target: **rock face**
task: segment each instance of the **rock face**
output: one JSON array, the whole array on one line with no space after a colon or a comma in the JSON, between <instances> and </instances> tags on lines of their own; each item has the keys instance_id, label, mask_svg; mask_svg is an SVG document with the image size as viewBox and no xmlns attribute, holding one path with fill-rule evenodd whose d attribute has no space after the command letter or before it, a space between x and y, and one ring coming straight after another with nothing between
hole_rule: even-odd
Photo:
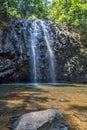
<instances>
[{"instance_id":1,"label":"rock face","mask_svg":"<svg viewBox=\"0 0 87 130\"><path fill-rule=\"evenodd\" d=\"M4 31L0 31L0 83L3 82L63 82L77 82L78 80L82 82L80 79L84 77L83 73L85 72L84 66L80 60L78 53L79 51L80 45L76 39L68 32L66 28L55 24L53 22L47 21L37 20L33 21L33 20L28 21L24 20L14 20Z\"/></svg>"},{"instance_id":2,"label":"rock face","mask_svg":"<svg viewBox=\"0 0 87 130\"><path fill-rule=\"evenodd\" d=\"M27 113L29 114L25 114L18 119L13 125L13 130L68 130L67 124L66 121L60 111L55 109L49 109L47 110L42 111Z\"/></svg>"}]
</instances>

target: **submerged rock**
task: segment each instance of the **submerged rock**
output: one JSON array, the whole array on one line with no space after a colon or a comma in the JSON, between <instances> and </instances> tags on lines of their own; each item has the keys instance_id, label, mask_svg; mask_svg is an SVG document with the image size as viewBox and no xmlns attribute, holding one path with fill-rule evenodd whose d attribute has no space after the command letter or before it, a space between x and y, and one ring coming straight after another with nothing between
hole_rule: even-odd
<instances>
[{"instance_id":1,"label":"submerged rock","mask_svg":"<svg viewBox=\"0 0 87 130\"><path fill-rule=\"evenodd\" d=\"M35 112L33 112L25 114L18 119L13 125L13 130L68 130L67 124L65 119L59 110L55 109L49 109L47 110Z\"/></svg>"},{"instance_id":2,"label":"submerged rock","mask_svg":"<svg viewBox=\"0 0 87 130\"><path fill-rule=\"evenodd\" d=\"M58 102L69 102L71 101L64 98L62 98L58 100L60 101Z\"/></svg>"}]
</instances>

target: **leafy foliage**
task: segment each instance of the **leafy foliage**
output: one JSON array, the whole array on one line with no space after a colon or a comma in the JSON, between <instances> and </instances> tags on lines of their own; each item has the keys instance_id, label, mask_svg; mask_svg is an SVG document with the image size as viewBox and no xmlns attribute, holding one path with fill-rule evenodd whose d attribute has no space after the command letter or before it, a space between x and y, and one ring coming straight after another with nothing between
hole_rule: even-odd
<instances>
[{"instance_id":1,"label":"leafy foliage","mask_svg":"<svg viewBox=\"0 0 87 130\"><path fill-rule=\"evenodd\" d=\"M6 0L0 0L0 22L1 20L2 19L7 18L7 4Z\"/></svg>"},{"instance_id":2,"label":"leafy foliage","mask_svg":"<svg viewBox=\"0 0 87 130\"><path fill-rule=\"evenodd\" d=\"M65 24L69 27L73 29L71 30L74 30L81 35L82 42L83 40L86 44L87 46L87 1L85 0L54 0L52 4L49 8L49 19L51 19L55 21L57 23L61 23Z\"/></svg>"},{"instance_id":3,"label":"leafy foliage","mask_svg":"<svg viewBox=\"0 0 87 130\"><path fill-rule=\"evenodd\" d=\"M46 7L47 3L47 0L1 0L0 3L0 10L1 18L3 18L5 13L5 19L6 18L9 16L7 15L14 16L17 18L23 18L28 19L29 17L32 18L30 17L44 18L46 17L47 9L47 5Z\"/></svg>"},{"instance_id":4,"label":"leafy foliage","mask_svg":"<svg viewBox=\"0 0 87 130\"><path fill-rule=\"evenodd\" d=\"M62 23L66 25L71 29L69 30L73 30L79 34L80 34L82 40L85 44L87 47L87 0L53 0L51 4L48 4L50 0L0 0L0 21L8 19L10 17L22 18L29 19L38 19L36 18L43 19L48 19L53 21L57 23Z\"/></svg>"}]
</instances>

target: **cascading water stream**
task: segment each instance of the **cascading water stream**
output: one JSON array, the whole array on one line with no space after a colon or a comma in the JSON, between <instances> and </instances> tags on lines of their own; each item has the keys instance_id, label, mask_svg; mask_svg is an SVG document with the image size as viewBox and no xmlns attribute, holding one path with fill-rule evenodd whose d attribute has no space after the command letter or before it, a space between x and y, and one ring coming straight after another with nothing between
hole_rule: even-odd
<instances>
[{"instance_id":1,"label":"cascading water stream","mask_svg":"<svg viewBox=\"0 0 87 130\"><path fill-rule=\"evenodd\" d=\"M46 42L49 54L50 66L50 72L51 80L54 84L56 82L55 75L55 69L54 60L54 56L51 46L51 41L48 30L47 31L47 27L44 23L44 21L40 20L41 25L44 35L45 42Z\"/></svg>"},{"instance_id":2,"label":"cascading water stream","mask_svg":"<svg viewBox=\"0 0 87 130\"><path fill-rule=\"evenodd\" d=\"M50 34L49 25L44 21L40 20L26 21L20 20L15 24L16 28L15 30L15 27L13 27L12 40L13 41L17 42L17 44L13 44L15 49L17 53L17 56L19 56L20 62L20 63L27 58L29 58L29 80L34 83L43 82L49 82L53 83L56 82L55 75L55 60L53 51L52 47L52 43ZM27 54L27 57L26 56Z\"/></svg>"},{"instance_id":3,"label":"cascading water stream","mask_svg":"<svg viewBox=\"0 0 87 130\"><path fill-rule=\"evenodd\" d=\"M34 81L33 79L34 83L38 82L38 72L40 66L41 68L40 64L40 60L39 62L38 59L40 56L39 52L41 51L39 50L38 49L37 44L39 43L40 45L40 42L38 42L38 34L42 31L44 35L43 34L43 38L45 42L44 41L44 46L48 47L47 48L47 49L49 56L49 63L50 61L49 65L50 69L49 67L50 73L50 81L54 83L56 81L55 78L55 69L54 60L54 56L51 46L51 39L49 33L47 29L48 29L47 27L42 20L36 20L34 21L33 21L30 32L31 40L30 39L31 45L32 55L33 57L32 62L33 64L32 71L34 79ZM42 75L40 71L40 75L39 76ZM39 31L38 33L38 29L40 29ZM40 77L39 78L40 80Z\"/></svg>"},{"instance_id":4,"label":"cascading water stream","mask_svg":"<svg viewBox=\"0 0 87 130\"><path fill-rule=\"evenodd\" d=\"M36 61L36 38L37 34L36 29L36 23L35 20L32 24L33 27L31 29L31 34L30 32L31 36L31 46L33 58L33 70L34 82L38 81L37 80L37 74Z\"/></svg>"}]
</instances>

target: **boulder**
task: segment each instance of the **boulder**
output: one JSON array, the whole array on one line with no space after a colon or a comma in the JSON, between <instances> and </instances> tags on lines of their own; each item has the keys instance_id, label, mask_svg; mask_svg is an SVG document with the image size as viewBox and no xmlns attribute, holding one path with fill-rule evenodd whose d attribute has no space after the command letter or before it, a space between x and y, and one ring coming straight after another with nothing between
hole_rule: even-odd
<instances>
[{"instance_id":1,"label":"boulder","mask_svg":"<svg viewBox=\"0 0 87 130\"><path fill-rule=\"evenodd\" d=\"M40 111L28 113L23 115L20 117L18 119L13 125L12 129L15 130L68 130L67 123L65 119L59 110L55 109L49 109L41 111Z\"/></svg>"}]
</instances>

